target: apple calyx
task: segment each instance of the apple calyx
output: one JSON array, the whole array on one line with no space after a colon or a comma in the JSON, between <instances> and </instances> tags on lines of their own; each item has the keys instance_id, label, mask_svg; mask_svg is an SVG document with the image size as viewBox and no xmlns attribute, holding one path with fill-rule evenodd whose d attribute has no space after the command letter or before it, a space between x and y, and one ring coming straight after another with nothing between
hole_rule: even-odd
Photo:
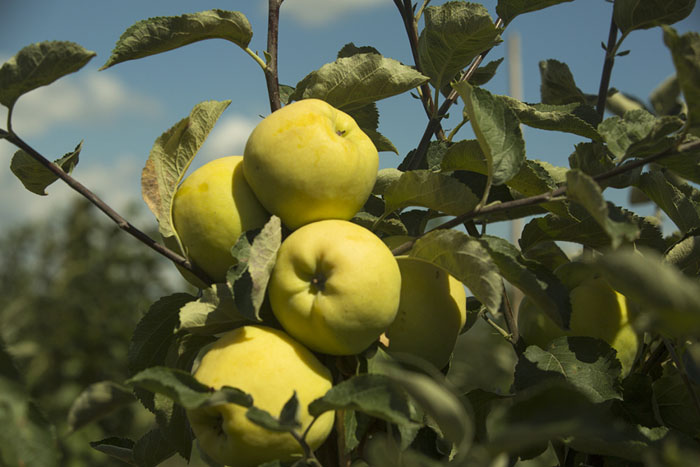
<instances>
[{"instance_id":1,"label":"apple calyx","mask_svg":"<svg viewBox=\"0 0 700 467\"><path fill-rule=\"evenodd\" d=\"M327 280L327 278L323 273L319 272L317 272L311 279L311 283L314 288L319 292L324 292L325 290L325 284Z\"/></svg>"}]
</instances>

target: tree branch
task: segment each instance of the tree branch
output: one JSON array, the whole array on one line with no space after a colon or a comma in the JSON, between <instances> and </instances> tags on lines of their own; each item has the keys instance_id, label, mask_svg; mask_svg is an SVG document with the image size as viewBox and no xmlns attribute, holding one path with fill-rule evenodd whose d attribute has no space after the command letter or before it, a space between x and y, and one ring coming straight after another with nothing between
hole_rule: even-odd
<instances>
[{"instance_id":1,"label":"tree branch","mask_svg":"<svg viewBox=\"0 0 700 467\"><path fill-rule=\"evenodd\" d=\"M455 103L458 97L458 93L453 89L436 113L430 120L419 144L417 148L401 169L404 170L414 170L420 168L425 159L432 135L439 126L442 119L447 113L451 105ZM491 49L488 49L477 56L466 71L459 80L459 82L468 81L473 75ZM502 28L504 23L501 18L498 18L495 24L495 28Z\"/></svg>"},{"instance_id":2,"label":"tree branch","mask_svg":"<svg viewBox=\"0 0 700 467\"><path fill-rule=\"evenodd\" d=\"M213 283L212 279L203 271L184 257L162 245L130 223L94 193L70 175L63 171L60 167L43 156L15 134L7 134L6 140L18 147L64 182L74 190L84 197L114 221L120 229L128 233L153 250L193 274L207 285Z\"/></svg>"},{"instance_id":3,"label":"tree branch","mask_svg":"<svg viewBox=\"0 0 700 467\"><path fill-rule=\"evenodd\" d=\"M267 45L267 66L265 70L265 75L271 112L273 112L281 108L281 103L278 76L278 44L279 22L279 11L283 0L269 0L268 26Z\"/></svg>"},{"instance_id":4,"label":"tree branch","mask_svg":"<svg viewBox=\"0 0 700 467\"><path fill-rule=\"evenodd\" d=\"M604 115L607 96L611 78L612 70L617 49L616 45L618 29L613 17L611 21L608 40L606 47L606 51L599 89L596 110L601 120L603 119Z\"/></svg>"}]
</instances>

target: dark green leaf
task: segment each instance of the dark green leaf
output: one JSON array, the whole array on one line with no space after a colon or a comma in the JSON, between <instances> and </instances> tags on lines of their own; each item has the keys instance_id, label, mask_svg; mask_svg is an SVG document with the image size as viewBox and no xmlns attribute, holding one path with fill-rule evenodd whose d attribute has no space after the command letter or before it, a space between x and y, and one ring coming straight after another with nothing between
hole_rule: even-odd
<instances>
[{"instance_id":1,"label":"dark green leaf","mask_svg":"<svg viewBox=\"0 0 700 467\"><path fill-rule=\"evenodd\" d=\"M626 34L633 30L643 29L647 29L665 24L672 24L686 18L691 12L695 5L695 0L615 0L613 11L613 16L615 23L622 33Z\"/></svg>"},{"instance_id":2,"label":"dark green leaf","mask_svg":"<svg viewBox=\"0 0 700 467\"><path fill-rule=\"evenodd\" d=\"M372 141L379 152L386 151L390 151L398 154L398 151L391 141L377 131L379 123L379 113L375 102L373 102L362 107L348 111L349 115L352 116L358 125L367 135Z\"/></svg>"},{"instance_id":3,"label":"dark green leaf","mask_svg":"<svg viewBox=\"0 0 700 467\"><path fill-rule=\"evenodd\" d=\"M608 344L601 340L588 337L561 337L552 341L548 348L544 350L536 346L529 346L520 358L516 366L514 386L517 391L539 384L543 380L549 378L563 378L577 388L593 402L601 402L612 399L621 399L621 389L619 382L621 371L621 364L616 358L616 352Z\"/></svg>"},{"instance_id":4,"label":"dark green leaf","mask_svg":"<svg viewBox=\"0 0 700 467\"><path fill-rule=\"evenodd\" d=\"M688 109L687 115L688 127L695 136L700 136L700 34L696 32L689 32L679 36L673 28L664 26L664 41L671 52L681 90L684 96Z\"/></svg>"},{"instance_id":5,"label":"dark green leaf","mask_svg":"<svg viewBox=\"0 0 700 467\"><path fill-rule=\"evenodd\" d=\"M469 117L473 129L487 162L488 173L493 185L501 185L515 176L519 171L525 159L525 146L519 122L515 114L504 102L483 89L462 82L454 85L465 104L465 111Z\"/></svg>"},{"instance_id":6,"label":"dark green leaf","mask_svg":"<svg viewBox=\"0 0 700 467\"><path fill-rule=\"evenodd\" d=\"M623 401L615 401L615 407L632 423L648 427L658 427L660 424L654 412L653 401L652 379L649 375L641 373L631 373L622 381L623 395Z\"/></svg>"},{"instance_id":7,"label":"dark green leaf","mask_svg":"<svg viewBox=\"0 0 700 467\"><path fill-rule=\"evenodd\" d=\"M504 58L500 58L489 62L485 65L478 67L470 79L469 78L469 83L473 86L482 86L489 82L495 75L500 64L503 62Z\"/></svg>"},{"instance_id":8,"label":"dark green leaf","mask_svg":"<svg viewBox=\"0 0 700 467\"><path fill-rule=\"evenodd\" d=\"M255 424L272 431L279 432L293 432L302 426L298 418L299 404L295 391L290 399L286 402L281 411L279 418L274 417L266 411L258 408L254 406L249 408L246 412L246 417Z\"/></svg>"},{"instance_id":9,"label":"dark green leaf","mask_svg":"<svg viewBox=\"0 0 700 467\"><path fill-rule=\"evenodd\" d=\"M496 7L496 11L500 18L504 21L506 25L512 21L518 15L538 10L562 3L568 2L574 0L499 0Z\"/></svg>"},{"instance_id":10,"label":"dark green leaf","mask_svg":"<svg viewBox=\"0 0 700 467\"><path fill-rule=\"evenodd\" d=\"M162 462L175 454L176 450L171 444L163 435L159 429L156 428L148 432L135 443L133 449L133 455L135 463L140 467L156 467Z\"/></svg>"},{"instance_id":11,"label":"dark green leaf","mask_svg":"<svg viewBox=\"0 0 700 467\"><path fill-rule=\"evenodd\" d=\"M692 229L700 227L700 207L698 203L700 196L691 197L672 183L662 171L654 170L641 175L636 186L644 192L647 197L655 202L668 216L676 225L680 229L681 233L686 233ZM690 185L685 185L686 190L693 191L695 190ZM695 191L696 195L700 195Z\"/></svg>"},{"instance_id":12,"label":"dark green leaf","mask_svg":"<svg viewBox=\"0 0 700 467\"><path fill-rule=\"evenodd\" d=\"M670 375L661 377L653 383L654 402L659 415L664 424L668 426L676 429L694 438L700 435L700 416L694 403L692 395L689 392L690 389L679 372ZM697 387L693 390L697 391Z\"/></svg>"},{"instance_id":13,"label":"dark green leaf","mask_svg":"<svg viewBox=\"0 0 700 467\"><path fill-rule=\"evenodd\" d=\"M291 100L300 100L306 98L318 98L324 100L335 107L347 112L352 111L382 99L403 93L420 85L429 79L413 69L399 62L376 53L358 53L348 57L338 58L335 62L329 63L314 71L301 80L297 85Z\"/></svg>"},{"instance_id":14,"label":"dark green leaf","mask_svg":"<svg viewBox=\"0 0 700 467\"><path fill-rule=\"evenodd\" d=\"M96 54L75 43L64 41L47 41L33 44L25 47L0 67L0 104L11 109L20 96L39 87L47 85L68 74L78 71L90 61Z\"/></svg>"},{"instance_id":15,"label":"dark green leaf","mask_svg":"<svg viewBox=\"0 0 700 467\"><path fill-rule=\"evenodd\" d=\"M92 448L116 459L131 465L136 465L134 460L133 449L135 444L133 440L125 438L111 437L102 440L89 443Z\"/></svg>"},{"instance_id":16,"label":"dark green leaf","mask_svg":"<svg viewBox=\"0 0 700 467\"><path fill-rule=\"evenodd\" d=\"M187 409L191 409L228 403L232 403L248 407L252 405L252 397L238 389L225 386L219 390L214 390L205 385L198 382L190 373L172 368L156 366L145 369L128 380L127 384L145 389L154 393L163 395Z\"/></svg>"},{"instance_id":17,"label":"dark green leaf","mask_svg":"<svg viewBox=\"0 0 700 467\"><path fill-rule=\"evenodd\" d=\"M329 411L343 409L352 409L397 424L412 424L411 413L406 395L386 376L378 374L360 374L335 385L323 396L309 404L309 413L315 417Z\"/></svg>"},{"instance_id":18,"label":"dark green leaf","mask_svg":"<svg viewBox=\"0 0 700 467\"><path fill-rule=\"evenodd\" d=\"M679 99L681 92L678 77L674 74L665 80L653 90L649 97L650 102L656 115L675 115L681 112L681 103Z\"/></svg>"},{"instance_id":19,"label":"dark green leaf","mask_svg":"<svg viewBox=\"0 0 700 467\"><path fill-rule=\"evenodd\" d=\"M239 313L234 304L230 290L222 284L215 284L201 291L201 296L194 301L187 302L179 311L179 329L187 331L194 334L211 335L229 330L245 321L245 317Z\"/></svg>"},{"instance_id":20,"label":"dark green leaf","mask_svg":"<svg viewBox=\"0 0 700 467\"><path fill-rule=\"evenodd\" d=\"M72 432L109 414L115 410L133 402L135 399L131 390L123 385L110 381L96 382L87 388L76 398L71 407L68 414L68 429Z\"/></svg>"},{"instance_id":21,"label":"dark green leaf","mask_svg":"<svg viewBox=\"0 0 700 467\"><path fill-rule=\"evenodd\" d=\"M12 171L27 189L32 192L39 195L47 195L46 188L58 179L58 176L21 149L15 153L12 159L10 167ZM70 174L79 161L79 157L82 147L82 140L72 152L67 153L53 162L63 172Z\"/></svg>"},{"instance_id":22,"label":"dark green leaf","mask_svg":"<svg viewBox=\"0 0 700 467\"><path fill-rule=\"evenodd\" d=\"M625 242L633 242L639 237L640 233L639 227L633 222L629 220L623 220L621 221L611 218L607 203L603 197L599 186L591 177L578 170L574 169L567 173L567 198L582 205L610 237L612 247L616 248Z\"/></svg>"},{"instance_id":23,"label":"dark green leaf","mask_svg":"<svg viewBox=\"0 0 700 467\"><path fill-rule=\"evenodd\" d=\"M584 142L576 145L575 150L569 157L569 164L572 169L578 169L592 177L602 174L616 167L613 155L609 152L606 145L596 142ZM625 188L633 184L636 180L641 172L641 168L633 170L629 170L614 177L609 178L596 182L604 189L609 186L616 188Z\"/></svg>"},{"instance_id":24,"label":"dark green leaf","mask_svg":"<svg viewBox=\"0 0 700 467\"><path fill-rule=\"evenodd\" d=\"M630 157L642 157L663 152L672 147L674 143L673 139L666 137L682 127L683 123L679 118L671 116L655 117L647 111L639 109L626 112L623 118L615 116L608 118L598 126L598 131L606 142L611 153L620 161Z\"/></svg>"},{"instance_id":25,"label":"dark green leaf","mask_svg":"<svg viewBox=\"0 0 700 467\"><path fill-rule=\"evenodd\" d=\"M676 267L683 272L691 276L698 276L700 273L700 236L690 236L680 241L671 247L665 255L665 260Z\"/></svg>"},{"instance_id":26,"label":"dark green leaf","mask_svg":"<svg viewBox=\"0 0 700 467\"><path fill-rule=\"evenodd\" d=\"M543 104L564 105L573 103L586 104L586 98L583 92L577 87L572 74L570 70L566 64L553 59L539 62L541 81L540 91L541 95L541 100Z\"/></svg>"},{"instance_id":27,"label":"dark green leaf","mask_svg":"<svg viewBox=\"0 0 700 467\"><path fill-rule=\"evenodd\" d=\"M694 152L685 152L666 156L657 160L656 163L671 170L677 175L685 179L696 183L700 183L700 151L696 151Z\"/></svg>"},{"instance_id":28,"label":"dark green leaf","mask_svg":"<svg viewBox=\"0 0 700 467\"><path fill-rule=\"evenodd\" d=\"M425 26L419 37L418 46L418 53L422 69L430 78L432 85L437 89L452 81L460 71L469 65L474 58L482 52L491 48L500 41L500 30L496 28L486 8L482 4L451 1L439 6L430 6L424 10Z\"/></svg>"},{"instance_id":29,"label":"dark green leaf","mask_svg":"<svg viewBox=\"0 0 700 467\"><path fill-rule=\"evenodd\" d=\"M416 170L402 173L398 180L392 183L384 190L385 212L387 214L399 209L410 206L419 206L426 207L445 214L457 216L470 211L476 206L479 200L469 188L455 179L449 176L424 170Z\"/></svg>"},{"instance_id":30,"label":"dark green leaf","mask_svg":"<svg viewBox=\"0 0 700 467\"><path fill-rule=\"evenodd\" d=\"M119 63L144 57L172 50L201 40L218 38L230 41L244 49L248 46L253 34L250 23L242 13L238 12L214 9L196 13L167 17L157 17L139 21L127 29L118 40L109 59L101 69L103 70Z\"/></svg>"},{"instance_id":31,"label":"dark green leaf","mask_svg":"<svg viewBox=\"0 0 700 467\"><path fill-rule=\"evenodd\" d=\"M350 42L350 43L344 45L338 53L336 58L342 58L349 57L361 53L373 53L377 54L381 53L375 48L370 46L363 46L357 47L354 43Z\"/></svg>"},{"instance_id":32,"label":"dark green leaf","mask_svg":"<svg viewBox=\"0 0 700 467\"><path fill-rule=\"evenodd\" d=\"M351 220L351 221L368 229L384 233L388 235L408 235L408 230L401 220L396 218L382 218L366 212L360 211Z\"/></svg>"},{"instance_id":33,"label":"dark green leaf","mask_svg":"<svg viewBox=\"0 0 700 467\"><path fill-rule=\"evenodd\" d=\"M188 117L184 118L159 137L154 144L142 173L141 181L142 195L149 208L155 215L159 225L159 229L164 238L176 235L172 225L171 213L172 201L178 185L184 174L223 111L228 107L231 101L205 101L195 106Z\"/></svg>"},{"instance_id":34,"label":"dark green leaf","mask_svg":"<svg viewBox=\"0 0 700 467\"><path fill-rule=\"evenodd\" d=\"M496 312L499 308L502 296L502 280L497 267L484 245L477 239L456 230L437 230L427 234L416 241L409 255L437 265L443 268L467 286L473 295L491 311Z\"/></svg>"}]
</instances>

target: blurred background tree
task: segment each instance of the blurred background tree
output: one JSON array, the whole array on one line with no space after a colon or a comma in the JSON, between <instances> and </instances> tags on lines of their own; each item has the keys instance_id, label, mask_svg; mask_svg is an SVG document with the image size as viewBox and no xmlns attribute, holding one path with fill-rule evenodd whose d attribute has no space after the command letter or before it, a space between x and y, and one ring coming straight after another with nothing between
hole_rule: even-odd
<instances>
[{"instance_id":1,"label":"blurred background tree","mask_svg":"<svg viewBox=\"0 0 700 467\"><path fill-rule=\"evenodd\" d=\"M23 376L31 395L49 420L55 425L63 457L61 464L67 466L87 466L114 465L115 461L89 447L88 443L114 435L137 438L149 428L153 420L138 403L131 404L108 417L67 436L67 414L72 403L81 391L91 384L104 380L123 381L128 377L127 354L131 334L140 317L157 298L178 291L192 291L173 266L121 231L85 201L79 200L41 222L13 227L0 233L0 336ZM138 214L136 206L126 217L133 218ZM157 239L157 231L147 232Z\"/></svg>"}]
</instances>

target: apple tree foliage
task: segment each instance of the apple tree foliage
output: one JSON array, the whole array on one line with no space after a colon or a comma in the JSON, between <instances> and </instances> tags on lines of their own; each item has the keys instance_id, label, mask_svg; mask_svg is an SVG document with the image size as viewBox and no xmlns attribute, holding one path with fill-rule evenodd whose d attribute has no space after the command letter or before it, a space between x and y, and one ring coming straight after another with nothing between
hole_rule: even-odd
<instances>
[{"instance_id":1,"label":"apple tree foliage","mask_svg":"<svg viewBox=\"0 0 700 467\"><path fill-rule=\"evenodd\" d=\"M393 250L442 266L470 291L468 324L450 368L434 369L421 362L390 357L378 343L355 357L323 358L336 377L335 387L308 407L313 416L336 410L338 422L329 442L294 465L512 465L529 459L542 465L697 465L700 453L700 190L700 34L679 34L672 25L690 15L695 0L615 0L598 93L582 89L565 63L548 58L540 62L541 102L528 103L489 92L487 83L499 70L500 60L484 62L490 50L501 45L502 33L520 17L568 0L497 0L495 21L483 5L454 0L437 6L394 0L415 62L406 65L369 46L345 45L334 60L312 71L294 85L280 84L277 66L277 30L281 0L270 0L268 46L262 57L248 48L254 31L243 13L217 10L146 19L131 26L119 38L103 69L215 37L233 43L262 68L272 111L292 101L317 97L352 115L381 152L398 150L379 130L378 100L413 92L427 130L394 168L380 170L373 194L353 220L383 235L407 234L417 238ZM229 386L216 391L197 382L189 373L197 354L221 332L251 322L271 323L261 304L279 244L287 233L275 217L262 229L243 233L231 253L238 261L223 284L215 284L181 254L171 218L173 193L203 142L231 101L204 101L156 139L142 174L143 198L157 220L161 242L140 231L70 175L80 156L81 145L51 163L12 130L12 109L23 94L81 69L96 54L70 41L29 44L0 67L0 103L9 109L7 124L0 136L19 148L11 162L11 169L28 190L43 196L48 185L60 179L85 196L126 232L208 284L199 294L180 292L161 297L148 308L126 343L129 377L124 381L95 381L78 397L67 415L71 431L80 429L126 403L140 403L154 415L153 427L135 439L113 436L91 442L92 448L132 465L153 466L177 455L190 460L194 443L184 409L223 403L242 404L253 422L275 431L295 431L295 398L278 415L261 411L249 395ZM552 271L572 259L561 247L561 241L581 245L581 257L630 300L631 321L644 340L631 373L623 376L614 348L593 338L560 338L545 349L527 344L519 335L508 292L514 286L546 312L560 327L567 328L571 311L567 289ZM1 413L0 464L56 466L55 431L26 387L8 351L0 350ZM608 86L626 36L647 28L660 28L676 73L652 92L647 103ZM570 133L586 140L573 147L565 168L526 156L522 125L548 131ZM633 200L651 203L673 223L673 232L665 235L657 218L637 214L606 199L607 188L628 189ZM528 217L518 244L487 233L490 223ZM477 384L456 385L459 359L471 361ZM474 330L485 323L500 335L468 346ZM512 365L506 374L490 373L505 346ZM449 132L441 125L448 111L462 112L463 122ZM470 127L475 138L459 139L461 127Z\"/></svg>"}]
</instances>

